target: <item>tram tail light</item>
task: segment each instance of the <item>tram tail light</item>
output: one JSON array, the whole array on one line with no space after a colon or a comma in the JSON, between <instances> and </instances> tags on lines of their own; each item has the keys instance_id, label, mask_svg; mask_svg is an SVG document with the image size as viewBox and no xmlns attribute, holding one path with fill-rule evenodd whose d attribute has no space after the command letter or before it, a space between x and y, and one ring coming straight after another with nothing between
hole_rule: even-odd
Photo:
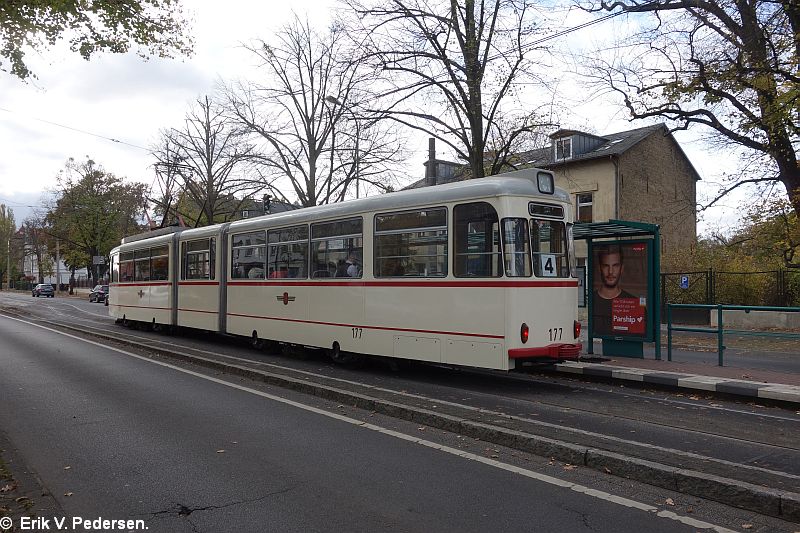
<instances>
[{"instance_id":1,"label":"tram tail light","mask_svg":"<svg viewBox=\"0 0 800 533\"><path fill-rule=\"evenodd\" d=\"M523 323L520 330L521 341L524 345L528 340L529 336L529 328L527 324Z\"/></svg>"},{"instance_id":2,"label":"tram tail light","mask_svg":"<svg viewBox=\"0 0 800 533\"><path fill-rule=\"evenodd\" d=\"M581 328L581 324L578 320L574 321L574 325L573 330L575 340L576 339L580 336Z\"/></svg>"}]
</instances>

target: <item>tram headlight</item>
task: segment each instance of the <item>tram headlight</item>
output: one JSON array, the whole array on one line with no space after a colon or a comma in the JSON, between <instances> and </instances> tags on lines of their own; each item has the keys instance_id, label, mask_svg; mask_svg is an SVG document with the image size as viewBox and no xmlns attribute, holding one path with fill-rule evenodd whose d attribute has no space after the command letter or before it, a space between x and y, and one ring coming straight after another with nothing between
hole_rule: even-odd
<instances>
[{"instance_id":1,"label":"tram headlight","mask_svg":"<svg viewBox=\"0 0 800 533\"><path fill-rule=\"evenodd\" d=\"M529 336L529 328L527 324L526 323L522 323L520 331L521 341L524 345L528 340Z\"/></svg>"},{"instance_id":2,"label":"tram headlight","mask_svg":"<svg viewBox=\"0 0 800 533\"><path fill-rule=\"evenodd\" d=\"M573 327L574 337L576 339L580 336L581 328L581 324L580 322L576 320Z\"/></svg>"}]
</instances>

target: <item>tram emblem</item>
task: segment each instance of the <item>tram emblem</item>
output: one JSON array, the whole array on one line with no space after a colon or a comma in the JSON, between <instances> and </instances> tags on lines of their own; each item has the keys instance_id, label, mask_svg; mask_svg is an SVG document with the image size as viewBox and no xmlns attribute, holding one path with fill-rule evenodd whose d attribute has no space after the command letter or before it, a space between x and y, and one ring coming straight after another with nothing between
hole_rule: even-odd
<instances>
[{"instance_id":1,"label":"tram emblem","mask_svg":"<svg viewBox=\"0 0 800 533\"><path fill-rule=\"evenodd\" d=\"M275 298L279 301L282 301L284 305L289 305L287 304L291 301L295 301L296 298L293 296L288 296L290 295L286 292L285 292L281 295L279 295Z\"/></svg>"}]
</instances>

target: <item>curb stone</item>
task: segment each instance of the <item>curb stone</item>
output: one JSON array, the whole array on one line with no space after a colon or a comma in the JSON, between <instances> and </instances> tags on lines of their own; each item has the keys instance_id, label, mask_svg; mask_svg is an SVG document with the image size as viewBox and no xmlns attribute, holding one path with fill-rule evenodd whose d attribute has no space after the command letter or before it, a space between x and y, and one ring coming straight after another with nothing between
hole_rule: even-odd
<instances>
[{"instance_id":1,"label":"curb stone","mask_svg":"<svg viewBox=\"0 0 800 533\"><path fill-rule=\"evenodd\" d=\"M641 369L601 364L576 362L565 362L552 365L550 369L555 372L606 378L617 380L659 385L692 390L699 390L739 396L749 399L756 398L774 400L795 404L800 404L800 386L759 382L717 377Z\"/></svg>"}]
</instances>

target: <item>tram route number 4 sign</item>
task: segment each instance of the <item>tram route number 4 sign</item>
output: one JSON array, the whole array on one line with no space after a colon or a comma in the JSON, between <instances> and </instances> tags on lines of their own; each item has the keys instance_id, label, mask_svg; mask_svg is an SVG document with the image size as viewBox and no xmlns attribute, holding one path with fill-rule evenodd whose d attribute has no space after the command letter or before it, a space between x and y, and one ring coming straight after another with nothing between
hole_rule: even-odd
<instances>
[{"instance_id":1,"label":"tram route number 4 sign","mask_svg":"<svg viewBox=\"0 0 800 533\"><path fill-rule=\"evenodd\" d=\"M637 335L644 335L646 326L645 315L645 306L641 305L640 298L615 298L612 302L612 332L619 333Z\"/></svg>"}]
</instances>

